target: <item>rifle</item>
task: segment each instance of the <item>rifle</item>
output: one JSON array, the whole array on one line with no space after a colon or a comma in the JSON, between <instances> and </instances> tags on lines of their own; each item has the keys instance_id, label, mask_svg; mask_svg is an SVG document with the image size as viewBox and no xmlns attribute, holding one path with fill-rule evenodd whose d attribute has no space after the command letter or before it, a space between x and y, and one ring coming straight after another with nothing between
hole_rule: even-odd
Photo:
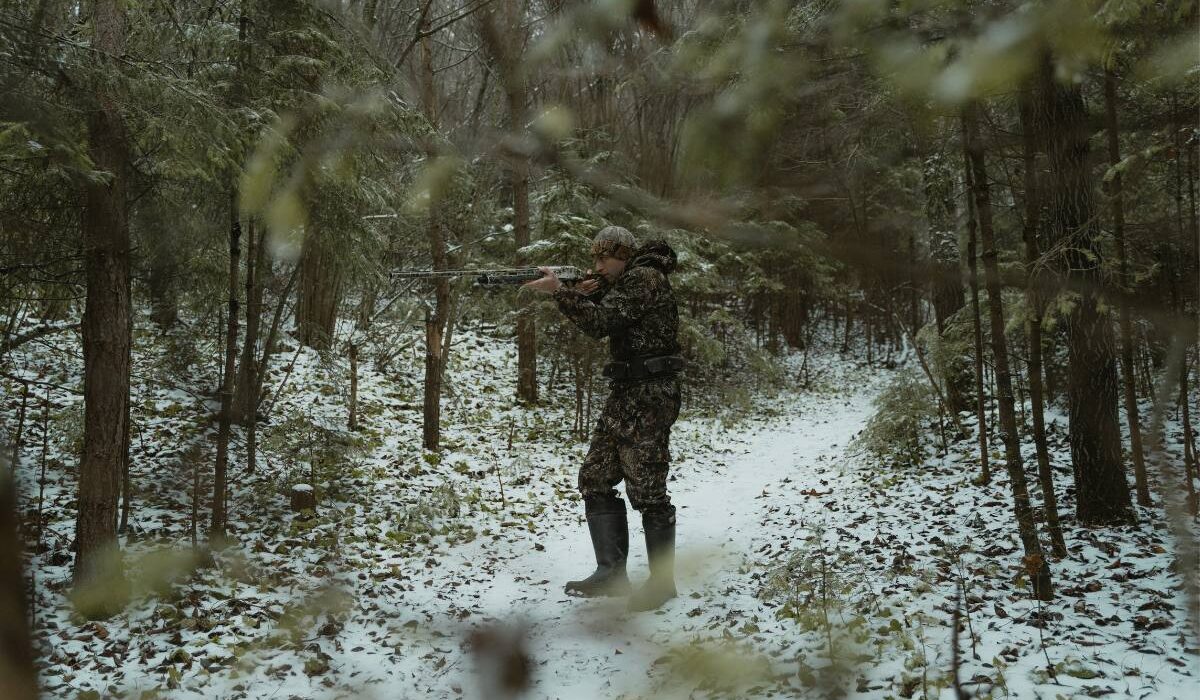
<instances>
[{"instance_id":1,"label":"rifle","mask_svg":"<svg viewBox=\"0 0 1200 700\"><path fill-rule=\"evenodd\" d=\"M391 273L394 279L449 279L474 276L476 284L487 287L510 285L518 285L541 278L545 274L534 266L524 268L516 268L481 270L432 270L398 271ZM579 268L571 266L548 266L565 285L571 286L583 280L595 278L591 273L584 273Z\"/></svg>"}]
</instances>

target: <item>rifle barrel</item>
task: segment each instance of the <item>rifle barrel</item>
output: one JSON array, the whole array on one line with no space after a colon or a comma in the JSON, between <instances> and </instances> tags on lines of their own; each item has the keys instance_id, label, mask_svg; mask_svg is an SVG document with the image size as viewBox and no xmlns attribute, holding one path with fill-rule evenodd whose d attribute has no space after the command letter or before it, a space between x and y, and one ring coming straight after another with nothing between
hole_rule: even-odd
<instances>
[{"instance_id":1,"label":"rifle barrel","mask_svg":"<svg viewBox=\"0 0 1200 700\"><path fill-rule=\"evenodd\" d=\"M399 279L441 279L474 276L478 284L488 286L518 284L538 279L544 275L536 266L523 268L434 270L414 270L393 272L391 277ZM578 268L571 266L549 266L563 282L573 283L583 278L583 274Z\"/></svg>"}]
</instances>

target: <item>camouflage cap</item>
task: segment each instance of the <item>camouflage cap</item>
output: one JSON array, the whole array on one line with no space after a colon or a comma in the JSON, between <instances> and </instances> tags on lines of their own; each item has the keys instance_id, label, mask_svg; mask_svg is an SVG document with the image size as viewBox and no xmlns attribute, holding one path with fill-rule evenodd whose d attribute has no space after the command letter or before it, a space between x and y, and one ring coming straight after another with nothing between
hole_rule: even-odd
<instances>
[{"instance_id":1,"label":"camouflage cap","mask_svg":"<svg viewBox=\"0 0 1200 700\"><path fill-rule=\"evenodd\" d=\"M631 232L620 226L607 226L599 231L593 241L591 253L593 257L607 256L622 260L629 260L637 246L636 240Z\"/></svg>"}]
</instances>

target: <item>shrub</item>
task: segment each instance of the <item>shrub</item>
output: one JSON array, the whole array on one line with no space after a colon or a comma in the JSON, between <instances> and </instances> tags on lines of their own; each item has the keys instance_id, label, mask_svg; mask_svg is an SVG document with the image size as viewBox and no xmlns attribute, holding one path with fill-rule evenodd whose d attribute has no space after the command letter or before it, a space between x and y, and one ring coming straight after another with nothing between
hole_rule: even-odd
<instances>
[{"instance_id":1,"label":"shrub","mask_svg":"<svg viewBox=\"0 0 1200 700\"><path fill-rule=\"evenodd\" d=\"M909 368L900 370L874 401L875 413L858 439L859 445L881 460L913 465L923 462L925 445L932 431L927 431L925 426L936 418L936 400L929 386L915 370Z\"/></svg>"}]
</instances>

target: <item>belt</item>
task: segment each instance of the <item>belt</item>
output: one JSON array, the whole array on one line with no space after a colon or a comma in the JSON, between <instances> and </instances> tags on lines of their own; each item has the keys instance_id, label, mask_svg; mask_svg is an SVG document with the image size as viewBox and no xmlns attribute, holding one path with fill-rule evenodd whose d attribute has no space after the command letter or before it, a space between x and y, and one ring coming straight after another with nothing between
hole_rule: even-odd
<instances>
[{"instance_id":1,"label":"belt","mask_svg":"<svg viewBox=\"0 0 1200 700\"><path fill-rule=\"evenodd\" d=\"M617 361L609 363L603 368L603 376L615 381L626 381L643 379L672 374L683 368L686 363L682 357L674 355L666 355L631 359L627 361Z\"/></svg>"}]
</instances>

